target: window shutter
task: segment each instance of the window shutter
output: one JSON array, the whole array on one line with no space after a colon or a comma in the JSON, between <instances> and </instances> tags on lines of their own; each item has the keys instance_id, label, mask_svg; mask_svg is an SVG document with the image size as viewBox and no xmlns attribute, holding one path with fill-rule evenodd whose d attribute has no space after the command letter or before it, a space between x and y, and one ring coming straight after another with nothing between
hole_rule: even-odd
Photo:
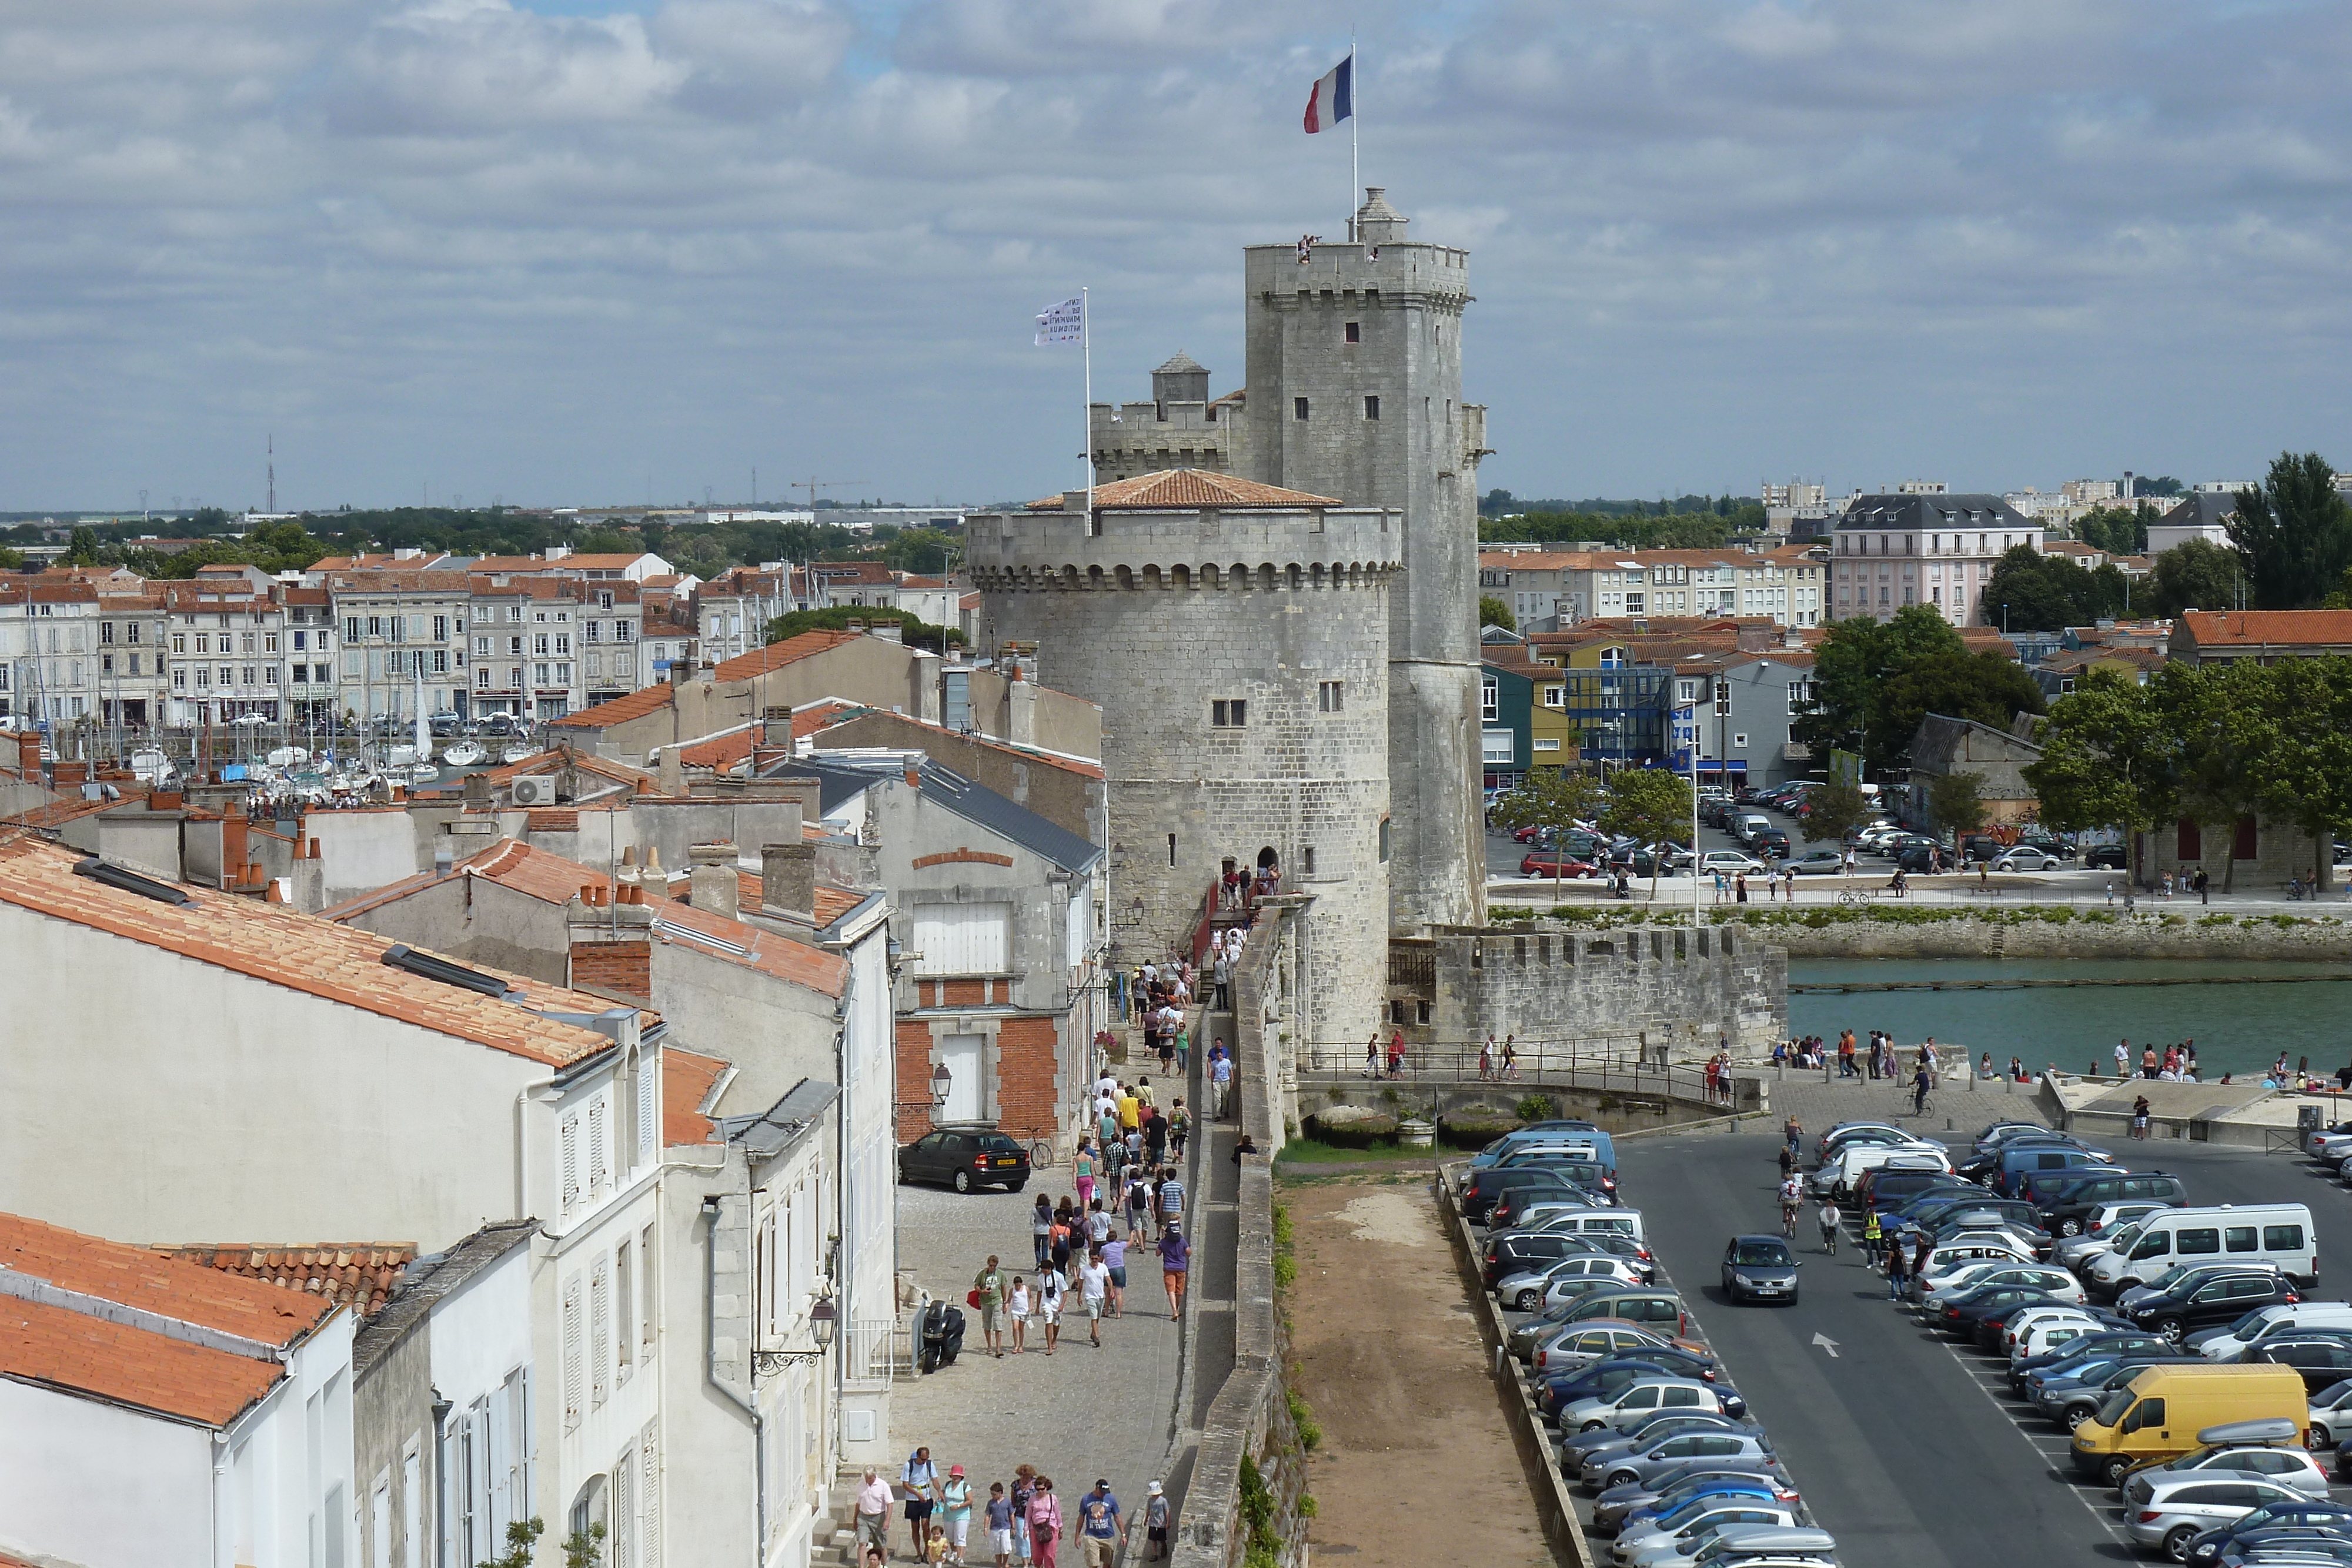
<instances>
[{"instance_id":1,"label":"window shutter","mask_svg":"<svg viewBox=\"0 0 2352 1568\"><path fill-rule=\"evenodd\" d=\"M639 1568L660 1568L662 1554L659 1499L660 1495L656 1418L645 1427L642 1441L642 1469L640 1490L640 1512L642 1526Z\"/></svg>"},{"instance_id":2,"label":"window shutter","mask_svg":"<svg viewBox=\"0 0 2352 1568\"><path fill-rule=\"evenodd\" d=\"M590 1406L601 1407L606 1397L610 1355L610 1296L607 1261L600 1255L592 1265L590 1287Z\"/></svg>"},{"instance_id":3,"label":"window shutter","mask_svg":"<svg viewBox=\"0 0 2352 1568\"><path fill-rule=\"evenodd\" d=\"M606 1121L606 1101L601 1093L588 1106L588 1147L590 1192L600 1195L608 1189L610 1171Z\"/></svg>"},{"instance_id":4,"label":"window shutter","mask_svg":"<svg viewBox=\"0 0 2352 1568\"><path fill-rule=\"evenodd\" d=\"M581 1287L576 1276L565 1288L562 1303L563 1369L566 1431L578 1427L584 1404Z\"/></svg>"},{"instance_id":5,"label":"window shutter","mask_svg":"<svg viewBox=\"0 0 2352 1568\"><path fill-rule=\"evenodd\" d=\"M578 1120L577 1115L567 1115L561 1122L561 1204L567 1216L579 1201L580 1186L579 1179Z\"/></svg>"},{"instance_id":6,"label":"window shutter","mask_svg":"<svg viewBox=\"0 0 2352 1568\"><path fill-rule=\"evenodd\" d=\"M641 1056L637 1082L637 1111L638 1158L641 1166L650 1166L658 1157L660 1105L658 1091L660 1058L656 1055Z\"/></svg>"},{"instance_id":7,"label":"window shutter","mask_svg":"<svg viewBox=\"0 0 2352 1568\"><path fill-rule=\"evenodd\" d=\"M625 1450L614 1467L613 1476L614 1491L609 1559L610 1568L635 1568L635 1507L636 1468L631 1461L635 1456Z\"/></svg>"}]
</instances>

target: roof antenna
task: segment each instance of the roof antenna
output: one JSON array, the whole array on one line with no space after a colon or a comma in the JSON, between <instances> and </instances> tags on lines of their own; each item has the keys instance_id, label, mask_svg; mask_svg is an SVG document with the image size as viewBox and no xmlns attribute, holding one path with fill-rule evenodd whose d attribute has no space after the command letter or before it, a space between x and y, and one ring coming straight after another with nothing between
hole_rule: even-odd
<instances>
[{"instance_id":1,"label":"roof antenna","mask_svg":"<svg viewBox=\"0 0 2352 1568\"><path fill-rule=\"evenodd\" d=\"M265 510L272 516L276 513L274 477L274 432L267 436L267 501Z\"/></svg>"}]
</instances>

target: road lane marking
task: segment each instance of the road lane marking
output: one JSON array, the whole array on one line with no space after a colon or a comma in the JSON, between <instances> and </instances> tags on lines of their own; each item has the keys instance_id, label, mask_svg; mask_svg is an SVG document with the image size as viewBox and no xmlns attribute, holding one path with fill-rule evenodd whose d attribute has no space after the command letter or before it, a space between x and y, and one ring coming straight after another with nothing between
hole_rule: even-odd
<instances>
[{"instance_id":1,"label":"road lane marking","mask_svg":"<svg viewBox=\"0 0 2352 1568\"><path fill-rule=\"evenodd\" d=\"M1832 1359L1839 1358L1835 1342L1823 1333L1817 1331L1812 1339L1813 1344L1824 1349Z\"/></svg>"}]
</instances>

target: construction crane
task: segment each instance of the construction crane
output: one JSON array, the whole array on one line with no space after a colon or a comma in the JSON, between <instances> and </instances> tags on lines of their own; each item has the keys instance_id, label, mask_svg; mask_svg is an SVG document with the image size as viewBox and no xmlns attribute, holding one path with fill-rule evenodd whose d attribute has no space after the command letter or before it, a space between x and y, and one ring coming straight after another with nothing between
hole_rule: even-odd
<instances>
[{"instance_id":1,"label":"construction crane","mask_svg":"<svg viewBox=\"0 0 2352 1568\"><path fill-rule=\"evenodd\" d=\"M830 488L851 485L861 485L868 482L861 480L822 480L813 477L807 481L788 483L787 489L802 489L808 493L810 510L814 511L818 490L822 488Z\"/></svg>"}]
</instances>

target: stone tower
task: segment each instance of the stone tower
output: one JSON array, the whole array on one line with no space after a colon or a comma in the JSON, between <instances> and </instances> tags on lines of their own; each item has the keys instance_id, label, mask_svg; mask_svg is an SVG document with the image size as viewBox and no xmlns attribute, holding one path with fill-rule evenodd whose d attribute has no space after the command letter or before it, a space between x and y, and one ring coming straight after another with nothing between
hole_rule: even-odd
<instances>
[{"instance_id":1,"label":"stone tower","mask_svg":"<svg viewBox=\"0 0 2352 1568\"><path fill-rule=\"evenodd\" d=\"M1102 706L1113 890L1112 929L1127 963L1165 952L1190 933L1224 859L1278 864L1284 891L1310 897L1300 917L1304 1016L1296 1024L1297 1054L1349 1061L1381 1014L1390 917L1391 625L1403 519L1393 508L1361 507L1200 470L1170 470L1097 486L1091 513L1083 489L1033 504L1024 513L966 518L966 566L982 598L981 646L1034 645L1037 680Z\"/></svg>"},{"instance_id":2,"label":"stone tower","mask_svg":"<svg viewBox=\"0 0 2352 1568\"><path fill-rule=\"evenodd\" d=\"M1402 574L1390 593L1390 748L1396 850L1390 869L1395 928L1484 921L1484 843L1475 789L1481 749L1477 627L1476 469L1485 451L1484 407L1462 402L1460 332L1468 290L1465 250L1407 239L1407 222L1374 186L1358 214L1352 243L1248 246L1245 258L1246 401L1232 471L1272 485L1341 497L1349 506L1392 508L1403 517Z\"/></svg>"}]
</instances>

